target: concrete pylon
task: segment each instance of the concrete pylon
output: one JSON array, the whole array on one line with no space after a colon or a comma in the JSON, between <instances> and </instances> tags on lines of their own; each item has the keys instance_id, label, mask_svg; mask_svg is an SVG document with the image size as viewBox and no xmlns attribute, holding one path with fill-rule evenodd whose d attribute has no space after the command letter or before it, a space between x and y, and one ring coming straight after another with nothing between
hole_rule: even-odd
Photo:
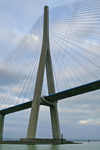
<instances>
[{"instance_id":1,"label":"concrete pylon","mask_svg":"<svg viewBox=\"0 0 100 150\"><path fill-rule=\"evenodd\" d=\"M4 121L4 115L0 114L0 140L1 142L3 137L3 133Z\"/></svg>"},{"instance_id":2,"label":"concrete pylon","mask_svg":"<svg viewBox=\"0 0 100 150\"><path fill-rule=\"evenodd\" d=\"M50 52L49 41L49 10L48 6L45 6L44 11L44 23L43 36L43 40L41 53L39 65L37 76L36 83L35 87L34 96L32 103L31 113L29 123L27 135L27 138L35 138L36 134L37 124L39 111L40 101L41 94L43 82L44 72L45 66L46 64L47 80L48 86L48 90L49 94L55 93L54 80L53 78L52 65ZM60 133L59 122L57 108L57 103L55 103L54 106L50 106L51 121L52 123L53 138L58 139L60 138Z\"/></svg>"}]
</instances>

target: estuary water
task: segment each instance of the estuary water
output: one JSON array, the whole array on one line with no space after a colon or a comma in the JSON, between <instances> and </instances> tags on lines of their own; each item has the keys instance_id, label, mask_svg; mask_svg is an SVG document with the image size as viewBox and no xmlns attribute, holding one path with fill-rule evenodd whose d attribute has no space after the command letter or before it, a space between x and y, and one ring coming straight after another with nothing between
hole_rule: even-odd
<instances>
[{"instance_id":1,"label":"estuary water","mask_svg":"<svg viewBox=\"0 0 100 150\"><path fill-rule=\"evenodd\" d=\"M100 150L100 142L90 142L92 143L83 142L83 144L73 144L59 145L26 145L12 144L0 144L0 150Z\"/></svg>"}]
</instances>

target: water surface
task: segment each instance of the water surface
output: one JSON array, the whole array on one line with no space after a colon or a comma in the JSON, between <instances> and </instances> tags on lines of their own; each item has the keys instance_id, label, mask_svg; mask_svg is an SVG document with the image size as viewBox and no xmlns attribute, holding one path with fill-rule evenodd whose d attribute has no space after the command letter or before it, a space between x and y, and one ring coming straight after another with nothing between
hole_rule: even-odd
<instances>
[{"instance_id":1,"label":"water surface","mask_svg":"<svg viewBox=\"0 0 100 150\"><path fill-rule=\"evenodd\" d=\"M100 142L90 142L92 143L83 142L83 144L72 144L58 145L27 145L13 144L0 144L0 150L100 150Z\"/></svg>"}]
</instances>

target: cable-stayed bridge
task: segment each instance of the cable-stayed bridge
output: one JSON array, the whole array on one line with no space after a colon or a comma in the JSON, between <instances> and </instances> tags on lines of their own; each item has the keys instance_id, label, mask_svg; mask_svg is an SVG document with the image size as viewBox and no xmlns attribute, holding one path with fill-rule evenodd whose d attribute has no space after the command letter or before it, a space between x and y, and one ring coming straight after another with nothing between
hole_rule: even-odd
<instances>
[{"instance_id":1,"label":"cable-stayed bridge","mask_svg":"<svg viewBox=\"0 0 100 150\"><path fill-rule=\"evenodd\" d=\"M3 132L4 116L7 114L11 113L32 107L27 138L35 138L37 125L38 115L40 105L45 105L50 107L51 118L52 126L53 138L60 138L60 131L58 115L57 108L57 102L62 99L70 97L100 89L100 25L100 10L99 6L100 2L99 0L91 0L86 1L79 1L75 3L67 5L62 6L48 10L48 7L45 7L45 12L25 35L21 40L7 56L1 63L0 74L0 85L1 90L0 95L0 132L0 137L2 141Z\"/></svg>"}]
</instances>

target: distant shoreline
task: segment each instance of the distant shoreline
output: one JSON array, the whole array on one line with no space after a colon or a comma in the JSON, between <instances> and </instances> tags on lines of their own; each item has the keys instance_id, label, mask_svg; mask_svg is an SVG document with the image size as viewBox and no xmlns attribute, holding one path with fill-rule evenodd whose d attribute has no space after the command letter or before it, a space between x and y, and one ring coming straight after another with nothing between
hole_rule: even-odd
<instances>
[{"instance_id":1,"label":"distant shoreline","mask_svg":"<svg viewBox=\"0 0 100 150\"><path fill-rule=\"evenodd\" d=\"M92 142L100 142L100 140L89 140L91 141L85 140L73 140L73 142L89 142L87 143Z\"/></svg>"}]
</instances>

